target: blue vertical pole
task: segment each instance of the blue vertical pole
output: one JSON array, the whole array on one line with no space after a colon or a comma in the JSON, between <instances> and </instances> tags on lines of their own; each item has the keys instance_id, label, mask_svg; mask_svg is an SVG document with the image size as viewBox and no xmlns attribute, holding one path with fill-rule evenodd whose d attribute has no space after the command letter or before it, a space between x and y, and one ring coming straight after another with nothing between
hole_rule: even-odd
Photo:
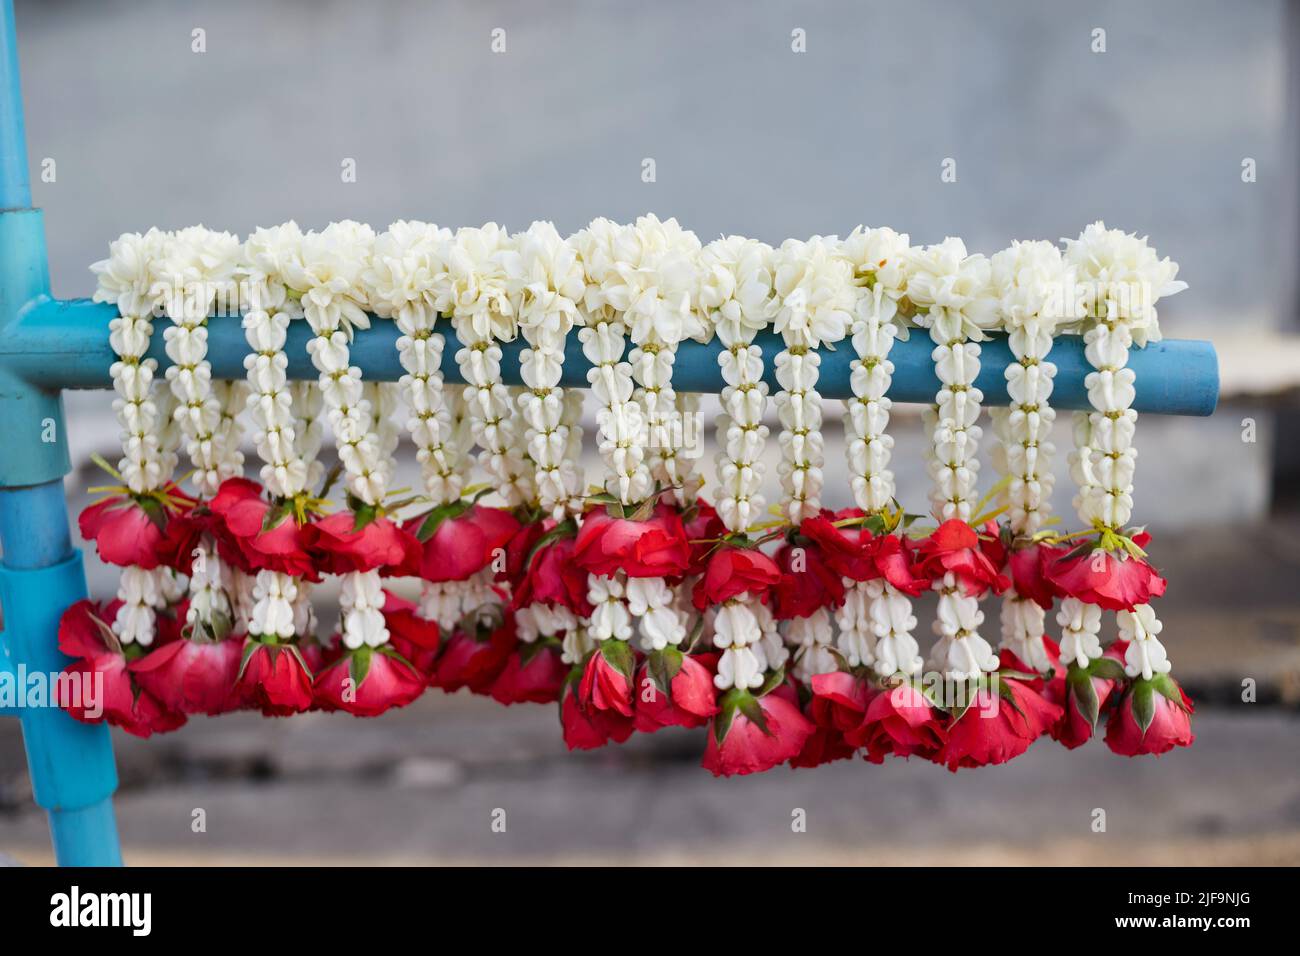
<instances>
[{"instance_id":1,"label":"blue vertical pole","mask_svg":"<svg viewBox=\"0 0 1300 956\"><path fill-rule=\"evenodd\" d=\"M60 393L35 387L0 364L0 559L0 606L4 614L4 670L48 674L60 672L70 661L56 646L59 617L68 606L87 595L81 553L72 547L62 479L70 469ZM51 702L45 707L18 707L35 801L47 811L56 858L61 865L120 865L121 859L112 805L117 779L108 727L78 723ZM42 218L31 202L12 0L0 0L0 72L5 88L0 100L0 336L5 336L29 307L50 297Z\"/></svg>"}]
</instances>

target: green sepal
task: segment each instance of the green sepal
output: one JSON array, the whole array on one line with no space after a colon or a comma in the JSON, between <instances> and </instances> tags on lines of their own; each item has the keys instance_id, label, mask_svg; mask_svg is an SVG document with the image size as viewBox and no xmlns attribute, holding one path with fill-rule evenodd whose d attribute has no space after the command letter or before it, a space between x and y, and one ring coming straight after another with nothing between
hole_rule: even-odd
<instances>
[{"instance_id":1,"label":"green sepal","mask_svg":"<svg viewBox=\"0 0 1300 956\"><path fill-rule=\"evenodd\" d=\"M349 676L353 679L354 687L358 689L370 670L373 650L367 646L363 646L353 651L349 656Z\"/></svg>"},{"instance_id":2,"label":"green sepal","mask_svg":"<svg viewBox=\"0 0 1300 956\"><path fill-rule=\"evenodd\" d=\"M1132 685L1132 711L1137 724L1144 736L1154 718L1154 695L1155 691L1154 682L1138 678Z\"/></svg>"},{"instance_id":3,"label":"green sepal","mask_svg":"<svg viewBox=\"0 0 1300 956\"><path fill-rule=\"evenodd\" d=\"M463 499L436 507L426 514L416 533L417 539L422 543L427 542L435 533L443 521L456 518L468 511L471 506L472 502Z\"/></svg>"},{"instance_id":4,"label":"green sepal","mask_svg":"<svg viewBox=\"0 0 1300 956\"><path fill-rule=\"evenodd\" d=\"M1103 656L1090 662L1086 670L1089 675L1096 678L1119 682L1125 679L1126 675L1122 664L1112 658Z\"/></svg>"},{"instance_id":5,"label":"green sepal","mask_svg":"<svg viewBox=\"0 0 1300 956\"><path fill-rule=\"evenodd\" d=\"M600 643L599 652L610 665L630 681L633 679L635 667L635 655L629 643L615 638L610 638Z\"/></svg>"},{"instance_id":6,"label":"green sepal","mask_svg":"<svg viewBox=\"0 0 1300 956\"><path fill-rule=\"evenodd\" d=\"M1100 704L1090 670L1072 665L1067 672L1066 679L1067 688L1074 700L1079 714L1088 721L1089 725L1095 730L1099 718Z\"/></svg>"},{"instance_id":7,"label":"green sepal","mask_svg":"<svg viewBox=\"0 0 1300 956\"><path fill-rule=\"evenodd\" d=\"M785 679L785 671L784 667L779 667L769 672L763 684L753 696L758 697L762 697L773 691L783 683Z\"/></svg>"},{"instance_id":8,"label":"green sepal","mask_svg":"<svg viewBox=\"0 0 1300 956\"><path fill-rule=\"evenodd\" d=\"M283 498L274 502L264 515L261 532L268 532L279 526L294 513L295 504L293 498Z\"/></svg>"},{"instance_id":9,"label":"green sepal","mask_svg":"<svg viewBox=\"0 0 1300 956\"><path fill-rule=\"evenodd\" d=\"M354 516L354 522L351 533L359 533L367 526L376 520L379 515L379 510L377 506L365 502L350 492L347 496L347 504Z\"/></svg>"},{"instance_id":10,"label":"green sepal","mask_svg":"<svg viewBox=\"0 0 1300 956\"><path fill-rule=\"evenodd\" d=\"M671 687L672 681L682 668L684 660L684 654L676 647L670 645L661 650L652 651L647 658L647 671L657 689L671 700Z\"/></svg>"},{"instance_id":11,"label":"green sepal","mask_svg":"<svg viewBox=\"0 0 1300 956\"><path fill-rule=\"evenodd\" d=\"M543 548L560 539L576 533L577 527L575 522L570 518L552 528L539 538L530 549L523 563L523 569L528 571L534 558Z\"/></svg>"}]
</instances>

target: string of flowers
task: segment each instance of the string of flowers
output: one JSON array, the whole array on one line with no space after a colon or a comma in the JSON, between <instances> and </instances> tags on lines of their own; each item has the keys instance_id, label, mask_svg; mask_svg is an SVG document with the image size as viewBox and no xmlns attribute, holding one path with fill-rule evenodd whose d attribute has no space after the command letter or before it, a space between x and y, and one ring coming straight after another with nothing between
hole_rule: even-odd
<instances>
[{"instance_id":1,"label":"string of flowers","mask_svg":"<svg viewBox=\"0 0 1300 956\"><path fill-rule=\"evenodd\" d=\"M1050 498L1055 479L1051 466L1056 449L1050 437L1056 413L1049 403L1057 367L1047 359L1070 285L1060 249L1047 241L1018 242L991 257L992 280L998 295L1000 313L1014 361L1004 371L1011 406L989 411L998 443L993 447L992 460L1003 476L1001 498L1007 517L1009 557L1012 585L1002 597L1000 648L1010 652L1021 665L1037 672L1048 672L1055 664L1053 650L1045 641L1045 620L1054 603L1054 589L1046 582L1045 571L1060 551L1042 533L1052 515Z\"/></svg>"},{"instance_id":2,"label":"string of flowers","mask_svg":"<svg viewBox=\"0 0 1300 956\"><path fill-rule=\"evenodd\" d=\"M1104 713L1108 746L1120 754L1159 753L1191 742L1190 704L1173 678L1153 602L1166 585L1144 557L1149 535L1131 521L1136 413L1129 352L1159 337L1154 301L1184 287L1144 240L1095 224L1064 247L1020 242L986 260L952 239L916 250L889 228L771 246L737 236L702 245L674 221L645 216L628 226L598 219L567 241L547 222L513 236L494 225L453 232L404 220L380 235L353 221L304 234L294 223L258 230L245 241L201 228L123 236L96 267L97 298L118 308L108 330L124 449L109 498L88 508L79 522L103 559L124 567L118 600L70 607L59 632L71 669L106 679L104 717L71 707L78 720L102 719L140 735L179 728L190 714L252 709L279 716L317 708L370 717L412 701L430 686L489 695L503 703L558 702L566 743L591 749L668 726L708 727L703 765L719 776L860 757L917 756L955 769L1006 762L1048 733L1069 748L1087 741ZM940 389L926 417L935 530L925 533L897 501L889 432L894 346L914 324L929 331ZM1084 338L1091 412L1076 416L1072 466L1082 530L1059 531L1051 514L1053 340L1075 332ZM678 344L717 337L722 382L714 504L700 495L684 419L698 406L672 388ZM844 421L851 508L824 509L819 364L845 338L853 348ZM977 500L980 341L1005 329L1014 361L1004 371L1010 407L992 411L1000 483ZM246 382L212 382L206 340L232 284L245 305ZM583 489L580 390L562 387L567 337L576 328L596 400L602 486ZM365 381L352 363L353 331L393 321L401 382ZM767 339L774 339L782 496L774 520L763 520ZM389 501L399 430L392 417L401 399L421 472L421 494ZM932 674L923 674L912 600L928 587L939 592ZM326 574L340 578L339 632L319 640L311 589ZM289 382L295 320L305 320L315 382ZM1000 654L980 634L982 596L1004 594ZM242 477L239 412L246 403L261 482ZM456 329L461 387L443 382L444 320ZM502 345L522 334L521 386L501 381ZM193 467L193 498L171 480L182 443ZM421 600L412 604L384 585L393 576L420 579ZM164 318L165 377L149 354L154 317ZM318 456L328 419L340 463L328 476ZM1102 649L1101 612L1115 611L1120 638ZM1061 646L1044 633L1045 614L1060 600ZM487 484L469 485L476 443ZM344 508L327 501L339 476Z\"/></svg>"},{"instance_id":3,"label":"string of flowers","mask_svg":"<svg viewBox=\"0 0 1300 956\"><path fill-rule=\"evenodd\" d=\"M1065 259L1077 282L1073 303L1081 315L1086 358L1094 370L1084 378L1092 411L1074 415L1075 450L1069 461L1077 489L1074 504L1087 531L1071 552L1058 558L1048 573L1064 596L1058 619L1063 631L1059 657L1069 667L1065 678L1067 711L1075 717L1075 742L1090 737L1102 706L1111 704L1106 739L1112 749L1124 754L1159 753L1191 743L1190 703L1170 674L1171 666L1159 637L1162 627L1149 600L1164 594L1166 583L1145 560L1150 535L1140 528L1129 529L1136 456L1135 372L1127 366L1130 348L1161 339L1155 302L1187 287L1176 279L1178 265L1158 256L1145 240L1097 222L1088 226L1076 240L1065 240ZM1099 635L1102 609L1116 612L1120 638L1113 647L1123 666L1117 674L1110 651L1102 652Z\"/></svg>"},{"instance_id":4,"label":"string of flowers","mask_svg":"<svg viewBox=\"0 0 1300 956\"><path fill-rule=\"evenodd\" d=\"M998 658L978 630L984 619L978 600L997 579L966 575L949 568L944 556L979 549L969 525L975 517L975 493L979 464L976 453L983 430L976 424L984 394L974 384L980 370L980 342L997 323L996 301L991 292L989 260L980 254L968 255L962 240L948 237L942 243L914 251L906 296L916 311L912 320L929 331L935 346L932 356L941 386L933 406L926 411L925 424L931 443L926 452L933 485L930 501L944 533L928 539L938 574L933 586L940 596L934 629L939 638L930 653L934 667L950 680L966 681L998 668Z\"/></svg>"}]
</instances>

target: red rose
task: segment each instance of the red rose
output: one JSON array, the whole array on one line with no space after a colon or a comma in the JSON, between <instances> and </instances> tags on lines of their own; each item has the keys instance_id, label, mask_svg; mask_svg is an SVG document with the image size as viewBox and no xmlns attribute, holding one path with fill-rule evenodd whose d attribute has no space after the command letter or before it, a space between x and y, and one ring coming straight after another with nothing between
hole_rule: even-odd
<instances>
[{"instance_id":1,"label":"red rose","mask_svg":"<svg viewBox=\"0 0 1300 956\"><path fill-rule=\"evenodd\" d=\"M382 648L374 649L364 647L345 654L318 674L313 683L313 691L319 708L326 711L341 710L358 717L375 717L392 708L405 706L419 697L427 685L426 679L410 664Z\"/></svg>"},{"instance_id":2,"label":"red rose","mask_svg":"<svg viewBox=\"0 0 1300 956\"><path fill-rule=\"evenodd\" d=\"M613 711L625 717L633 716L631 681L635 665L634 653L630 645L623 641L611 639L601 642L600 646L587 659L578 689L579 700L586 711Z\"/></svg>"},{"instance_id":3,"label":"red rose","mask_svg":"<svg viewBox=\"0 0 1300 956\"><path fill-rule=\"evenodd\" d=\"M799 754L789 762L793 768L810 768L834 761L852 757L859 746L850 739L851 732L859 727L864 716L867 695L864 682L845 672L834 672L812 676L807 690L812 694L804 711L815 726Z\"/></svg>"},{"instance_id":4,"label":"red rose","mask_svg":"<svg viewBox=\"0 0 1300 956\"><path fill-rule=\"evenodd\" d=\"M420 544L411 533L386 517L377 517L355 531L356 517L352 511L341 511L316 521L306 529L308 543L321 556L317 566L330 575L390 568L394 573L415 575L420 563L422 550Z\"/></svg>"},{"instance_id":5,"label":"red rose","mask_svg":"<svg viewBox=\"0 0 1300 956\"><path fill-rule=\"evenodd\" d=\"M690 549L680 517L675 508L660 502L649 519L641 520L613 518L603 509L589 511L584 517L576 541L574 559L580 567L593 574L609 577L620 571L631 577L675 577L686 573L690 563Z\"/></svg>"},{"instance_id":6,"label":"red rose","mask_svg":"<svg viewBox=\"0 0 1300 956\"><path fill-rule=\"evenodd\" d=\"M634 729L633 720L623 716L615 711L588 710L577 700L578 682L570 680L569 688L564 691L561 706L561 719L565 744L569 750L586 750L599 748L610 742L623 743L630 737Z\"/></svg>"},{"instance_id":7,"label":"red rose","mask_svg":"<svg viewBox=\"0 0 1300 956\"><path fill-rule=\"evenodd\" d=\"M500 583L508 584L515 593L522 587L530 556L542 538L553 532L557 525L554 519L548 517L541 521L523 522L505 546L505 566L495 572L495 580Z\"/></svg>"},{"instance_id":8,"label":"red rose","mask_svg":"<svg viewBox=\"0 0 1300 956\"><path fill-rule=\"evenodd\" d=\"M423 552L419 567L419 577L432 582L465 580L491 564L503 551L519 529L519 521L506 509L474 504L455 514L443 518L423 544ZM428 516L413 519L404 526L408 532L417 533L428 520Z\"/></svg>"},{"instance_id":9,"label":"red rose","mask_svg":"<svg viewBox=\"0 0 1300 956\"><path fill-rule=\"evenodd\" d=\"M260 709L265 716L287 716L307 710L313 703L312 676L297 648L290 644L272 644L249 638L245 646L243 669L236 686L243 700L252 708Z\"/></svg>"},{"instance_id":10,"label":"red rose","mask_svg":"<svg viewBox=\"0 0 1300 956\"><path fill-rule=\"evenodd\" d=\"M479 625L473 631L457 630L446 643L438 659L433 683L449 694L467 686L473 694L487 694L505 667L508 659L518 643L513 617L508 615L499 626Z\"/></svg>"},{"instance_id":11,"label":"red rose","mask_svg":"<svg viewBox=\"0 0 1300 956\"><path fill-rule=\"evenodd\" d=\"M168 643L131 663L130 669L138 684L158 699L167 709L186 714L204 714L213 716L239 708L240 700L235 690L241 659L243 641L236 639L227 639L215 642L183 639Z\"/></svg>"},{"instance_id":12,"label":"red rose","mask_svg":"<svg viewBox=\"0 0 1300 956\"><path fill-rule=\"evenodd\" d=\"M820 547L811 541L806 545L786 544L778 551L775 560L781 576L772 590L774 617L782 620L807 617L822 607L838 607L844 600L845 588L841 574L830 567Z\"/></svg>"},{"instance_id":13,"label":"red rose","mask_svg":"<svg viewBox=\"0 0 1300 956\"><path fill-rule=\"evenodd\" d=\"M750 592L766 604L769 589L781 580L781 571L773 560L760 550L727 544L717 549L710 558L704 575L694 588L693 601L696 608L702 611L711 606L719 605L745 592Z\"/></svg>"},{"instance_id":14,"label":"red rose","mask_svg":"<svg viewBox=\"0 0 1300 956\"><path fill-rule=\"evenodd\" d=\"M840 575L860 582L875 579L878 575L871 549L873 533L860 524L837 527L835 522L850 519L863 518L866 514L856 507L832 513L824 508L820 514L802 520L798 531L819 546L826 563Z\"/></svg>"},{"instance_id":15,"label":"red rose","mask_svg":"<svg viewBox=\"0 0 1300 956\"><path fill-rule=\"evenodd\" d=\"M1086 670L1073 663L1066 668L1059 663L1059 652L1056 644L1045 636L1043 640L1048 649L1054 671L1053 678L1046 682L1043 692L1045 697L1062 708L1062 716L1051 729L1052 737L1069 749L1074 749L1090 740L1094 733L1099 715L1105 712L1123 678L1123 660L1128 641L1115 641L1108 647L1100 660L1092 661Z\"/></svg>"},{"instance_id":16,"label":"red rose","mask_svg":"<svg viewBox=\"0 0 1300 956\"><path fill-rule=\"evenodd\" d=\"M514 653L509 655L502 670L491 685L490 694L494 700L506 705L518 703L550 703L558 701L570 668L561 659L562 652L558 642L541 639L533 643L520 642Z\"/></svg>"},{"instance_id":17,"label":"red rose","mask_svg":"<svg viewBox=\"0 0 1300 956\"><path fill-rule=\"evenodd\" d=\"M830 673L814 675L809 684L813 696L810 706L810 717L820 726L832 727L845 737L846 743L855 748L865 745L866 735L864 727L867 707L877 691L866 681L842 670Z\"/></svg>"},{"instance_id":18,"label":"red rose","mask_svg":"<svg viewBox=\"0 0 1300 956\"><path fill-rule=\"evenodd\" d=\"M440 630L436 621L427 620L420 616L416 605L384 590L385 601L382 611L389 634L390 644L425 677L426 682L431 682L436 670L436 662L441 644Z\"/></svg>"},{"instance_id":19,"label":"red rose","mask_svg":"<svg viewBox=\"0 0 1300 956\"><path fill-rule=\"evenodd\" d=\"M928 758L939 752L944 743L945 733L941 718L920 690L909 683L901 683L872 696L867 707L864 724L852 739L861 739L867 751L864 758L873 763L882 763L886 755L906 757L914 755Z\"/></svg>"},{"instance_id":20,"label":"red rose","mask_svg":"<svg viewBox=\"0 0 1300 956\"><path fill-rule=\"evenodd\" d=\"M1013 586L1017 594L1024 598L1032 600L1045 610L1051 610L1056 598L1062 596L1061 590L1048 576L1048 568L1067 551L1064 547L1037 543L1010 552L1008 563Z\"/></svg>"},{"instance_id":21,"label":"red rose","mask_svg":"<svg viewBox=\"0 0 1300 956\"><path fill-rule=\"evenodd\" d=\"M1062 710L1023 682L1012 678L1000 678L996 689L982 686L976 690L969 707L947 727L947 738L942 750L932 758L955 772L960 767L974 767L1004 763L1025 752L1033 742L1049 730L1062 717Z\"/></svg>"},{"instance_id":22,"label":"red rose","mask_svg":"<svg viewBox=\"0 0 1300 956\"><path fill-rule=\"evenodd\" d=\"M703 574L709 554L718 546L720 540L728 531L713 506L702 498L697 498L691 511L689 519L684 521L684 530L690 549L690 564L688 574Z\"/></svg>"},{"instance_id":23,"label":"red rose","mask_svg":"<svg viewBox=\"0 0 1300 956\"><path fill-rule=\"evenodd\" d=\"M513 606L518 608L537 603L568 608L580 617L589 617L593 609L587 598L588 574L573 560L577 540L572 536L565 536L545 544L533 555L513 596Z\"/></svg>"},{"instance_id":24,"label":"red rose","mask_svg":"<svg viewBox=\"0 0 1300 956\"><path fill-rule=\"evenodd\" d=\"M119 496L91 505L82 511L78 520L81 535L86 541L94 541L100 560L118 566L136 566L147 569L154 569L160 564L159 552L164 536L163 526L166 522L166 512L156 500Z\"/></svg>"},{"instance_id":25,"label":"red rose","mask_svg":"<svg viewBox=\"0 0 1300 956\"><path fill-rule=\"evenodd\" d=\"M875 536L871 544L871 555L877 575L899 591L915 598L929 588L929 579L914 572L916 547L910 539L891 534Z\"/></svg>"},{"instance_id":26,"label":"red rose","mask_svg":"<svg viewBox=\"0 0 1300 956\"><path fill-rule=\"evenodd\" d=\"M143 737L176 729L186 722L185 715L169 708L137 683L129 668L127 656L108 623L113 620L120 602L102 605L84 599L71 605L60 618L58 637L59 650L76 659L62 672L74 681L73 688L80 688L80 694L58 702L73 718L86 723L96 723L103 720L136 736Z\"/></svg>"},{"instance_id":27,"label":"red rose","mask_svg":"<svg viewBox=\"0 0 1300 956\"><path fill-rule=\"evenodd\" d=\"M1132 681L1107 721L1105 742L1114 753L1131 757L1148 754L1160 755L1178 746L1190 746L1195 740L1191 727L1192 702L1173 678L1166 674L1148 680L1141 678Z\"/></svg>"},{"instance_id":28,"label":"red rose","mask_svg":"<svg viewBox=\"0 0 1300 956\"><path fill-rule=\"evenodd\" d=\"M787 684L759 697L743 690L733 689L722 697L719 714L714 717L710 726L702 766L717 776L742 775L764 771L790 760L800 753L815 727L801 712Z\"/></svg>"},{"instance_id":29,"label":"red rose","mask_svg":"<svg viewBox=\"0 0 1300 956\"><path fill-rule=\"evenodd\" d=\"M703 726L718 711L716 689L713 682L718 654L687 655L674 647L651 653L638 669L635 687L635 729L648 734L664 727L677 726L691 728ZM665 694L653 675L658 671L660 680L674 669Z\"/></svg>"},{"instance_id":30,"label":"red rose","mask_svg":"<svg viewBox=\"0 0 1300 956\"><path fill-rule=\"evenodd\" d=\"M1112 611L1129 610L1165 593L1167 583L1146 560L1125 554L1118 556L1100 549L1071 558L1061 557L1052 563L1047 573L1050 581L1065 594Z\"/></svg>"},{"instance_id":31,"label":"red rose","mask_svg":"<svg viewBox=\"0 0 1300 956\"><path fill-rule=\"evenodd\" d=\"M309 552L309 532L298 525L292 512L287 512L273 527L262 530L272 505L262 498L262 489L257 483L243 478L230 478L223 482L208 507L217 520L219 552L227 562L247 572L265 569L318 581L315 558Z\"/></svg>"},{"instance_id":32,"label":"red rose","mask_svg":"<svg viewBox=\"0 0 1300 956\"><path fill-rule=\"evenodd\" d=\"M1000 548L982 548L980 536L969 524L958 519L951 519L944 522L917 547L918 572L934 580L942 580L946 573L952 572L968 596L980 596L990 589L999 595L1010 586L1010 580L1000 573L998 566L990 557L990 551L1000 553Z\"/></svg>"}]
</instances>

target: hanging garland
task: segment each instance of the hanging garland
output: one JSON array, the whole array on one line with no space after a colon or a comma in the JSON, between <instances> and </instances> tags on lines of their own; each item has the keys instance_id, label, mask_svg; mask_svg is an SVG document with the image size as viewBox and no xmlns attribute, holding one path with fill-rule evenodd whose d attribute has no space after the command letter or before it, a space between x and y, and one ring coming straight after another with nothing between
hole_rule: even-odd
<instances>
[{"instance_id":1,"label":"hanging garland","mask_svg":"<svg viewBox=\"0 0 1300 956\"><path fill-rule=\"evenodd\" d=\"M955 769L1008 761L1048 734L1070 748L1084 743L1105 716L1107 745L1120 754L1159 753L1191 743L1190 703L1174 680L1153 603L1166 585L1145 558L1149 534L1131 526L1136 414L1129 352L1159 338L1155 301L1182 289L1176 266L1136 237L1095 224L1064 246L1021 241L987 259L952 238L925 248L884 227L772 246L733 235L704 245L674 221L645 216L628 226L599 219L566 240L547 222L513 235L493 224L452 232L424 222L396 221L382 235L349 220L306 234L293 223L258 230L246 240L202 228L123 235L94 269L97 299L117 307L108 331L122 450L109 496L82 513L80 527L104 560L123 568L116 601L78 603L64 615L59 640L77 672L102 674L109 685L103 718L140 736L178 728L189 714L252 708L273 716L329 708L369 717L412 701L430 686L489 695L504 703L558 703L566 743L584 750L669 726L707 727L704 766L720 776L846 759L918 756ZM920 329L930 334L940 388L926 419L933 526L901 504L891 466L892 345ZM1053 341L1063 333L1083 336L1091 412L1075 414L1071 469L1081 530L1064 531L1051 516ZM692 428L699 400L673 388L678 345L717 339L722 388L712 502L702 495ZM825 455L818 381L824 352L852 347L844 426L851 506L823 508ZM999 484L978 498L981 343L995 330L1008 333L1007 409L991 409ZM599 486L584 489L580 390L563 386L570 335L588 361L603 472ZM209 326L238 302L248 348L245 382L213 381L207 353ZM400 382L365 381L352 360L353 339L379 321L396 325ZM770 516L763 491L768 374L775 378L781 500ZM422 486L406 496L392 490L400 403ZM311 588L329 575L339 579L338 633L319 638ZM929 672L917 640L913 599L929 588L939 594ZM315 382L289 381L292 323L305 331ZM1002 594L999 652L983 637L982 597ZM503 347L522 336L519 387L502 381ZM245 406L260 481L242 476ZM330 474L318 457L328 422L340 463ZM150 343L158 321L169 368L160 379ZM419 601L406 601L386 578L418 580ZM1102 612L1115 612L1119 639L1102 647ZM181 448L189 459L193 496L174 477ZM464 386L445 383L444 362L453 357ZM769 371L760 341L780 341ZM1059 646L1044 628L1055 607ZM459 345L447 356L447 324Z\"/></svg>"}]
</instances>

